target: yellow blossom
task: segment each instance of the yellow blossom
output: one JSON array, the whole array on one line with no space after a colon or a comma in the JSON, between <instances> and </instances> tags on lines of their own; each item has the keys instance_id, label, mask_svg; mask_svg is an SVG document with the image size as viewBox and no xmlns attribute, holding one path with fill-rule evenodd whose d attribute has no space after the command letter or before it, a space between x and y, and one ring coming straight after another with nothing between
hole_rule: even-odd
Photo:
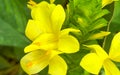
<instances>
[{"instance_id":1,"label":"yellow blossom","mask_svg":"<svg viewBox=\"0 0 120 75\"><path fill-rule=\"evenodd\" d=\"M116 34L113 39L111 45L109 52L109 54L106 53L103 48L102 48L98 45L88 45L87 47L93 50L92 51L92 52L87 54L87 55L84 56L80 63L80 64L83 68L89 72L94 74L98 74L100 70L102 67L102 65L105 71L105 75L120 75L120 72L116 65L112 62L112 60L118 62L120 62L120 32Z\"/></svg>"},{"instance_id":2,"label":"yellow blossom","mask_svg":"<svg viewBox=\"0 0 120 75\"><path fill-rule=\"evenodd\" d=\"M54 0L50 0L50 3L54 3L56 1Z\"/></svg>"},{"instance_id":3,"label":"yellow blossom","mask_svg":"<svg viewBox=\"0 0 120 75\"><path fill-rule=\"evenodd\" d=\"M113 2L114 1L119 1L117 0L102 0L102 7L103 7Z\"/></svg>"},{"instance_id":4,"label":"yellow blossom","mask_svg":"<svg viewBox=\"0 0 120 75\"><path fill-rule=\"evenodd\" d=\"M69 32L79 32L79 30L74 29L70 28L64 29L61 30L61 28L65 19L65 12L62 6L58 4L59 5L56 5L52 3L50 4L45 1L43 1L37 4L33 2L32 3L36 5L31 6L31 11L32 19L29 20L27 25L25 33L28 38L32 41L33 41L31 44L26 47L25 48L25 53L29 53L28 54L24 56L21 60L21 65L24 71L29 74L34 74L39 72L45 68L45 67L49 65L49 74L54 75L66 75L67 70L67 66L65 62L58 54L65 53L73 53L78 51L79 49L79 43L77 39L71 35L69 35Z\"/></svg>"},{"instance_id":5,"label":"yellow blossom","mask_svg":"<svg viewBox=\"0 0 120 75\"><path fill-rule=\"evenodd\" d=\"M102 37L109 35L110 33L111 32L101 31L100 32L92 35L88 38L88 40L92 40L104 38Z\"/></svg>"}]
</instances>

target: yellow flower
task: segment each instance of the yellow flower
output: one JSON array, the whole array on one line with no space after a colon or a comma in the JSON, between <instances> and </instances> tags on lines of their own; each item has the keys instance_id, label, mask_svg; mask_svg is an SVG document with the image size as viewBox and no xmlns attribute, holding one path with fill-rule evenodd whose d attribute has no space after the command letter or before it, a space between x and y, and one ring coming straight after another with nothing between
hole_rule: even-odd
<instances>
[{"instance_id":1,"label":"yellow flower","mask_svg":"<svg viewBox=\"0 0 120 75\"><path fill-rule=\"evenodd\" d=\"M80 31L75 29L69 28L61 30L62 25L65 19L65 12L62 6L58 4L59 5L51 4L50 4L44 1L41 2L37 4L33 2L29 4L32 4L30 5L29 5L31 9L31 14L33 19L29 20L27 25L26 30L25 32L28 38L32 41L33 41L30 45L25 48L25 53L29 53L28 54L24 56L21 60L21 65L24 71L28 73L29 74L34 74L39 72L45 68L45 67L49 65L49 74L54 75L66 75L67 70L67 66L65 62L58 54L65 53L73 53L78 51L79 49L79 43L77 39L71 35L69 35L69 32L78 32Z\"/></svg>"},{"instance_id":2,"label":"yellow flower","mask_svg":"<svg viewBox=\"0 0 120 75\"><path fill-rule=\"evenodd\" d=\"M54 0L50 0L50 3L54 3L56 1Z\"/></svg>"},{"instance_id":3,"label":"yellow flower","mask_svg":"<svg viewBox=\"0 0 120 75\"><path fill-rule=\"evenodd\" d=\"M113 2L114 1L119 1L117 0L102 0L102 7L103 7Z\"/></svg>"},{"instance_id":4,"label":"yellow flower","mask_svg":"<svg viewBox=\"0 0 120 75\"><path fill-rule=\"evenodd\" d=\"M88 38L88 40L92 40L104 38L102 37L109 35L110 33L111 32L101 31L100 32L92 35Z\"/></svg>"},{"instance_id":5,"label":"yellow flower","mask_svg":"<svg viewBox=\"0 0 120 75\"><path fill-rule=\"evenodd\" d=\"M94 74L98 74L100 70L102 67L102 65L105 71L105 75L120 75L120 71L119 70L116 66L112 61L112 60L118 62L120 62L120 32L116 34L113 39L111 45L109 52L109 56L103 49L104 48L102 48L98 45L88 45L87 47L93 50L92 51L92 52L87 54L87 55L84 56L80 63L80 64L83 68L89 72Z\"/></svg>"}]
</instances>

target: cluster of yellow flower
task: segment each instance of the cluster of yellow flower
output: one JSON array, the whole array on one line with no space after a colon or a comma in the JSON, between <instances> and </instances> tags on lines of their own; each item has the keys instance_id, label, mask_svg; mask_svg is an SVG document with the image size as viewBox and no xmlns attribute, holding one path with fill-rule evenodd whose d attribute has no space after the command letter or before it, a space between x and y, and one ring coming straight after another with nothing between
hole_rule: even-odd
<instances>
[{"instance_id":1,"label":"cluster of yellow flower","mask_svg":"<svg viewBox=\"0 0 120 75\"><path fill-rule=\"evenodd\" d=\"M119 70L116 66L112 61L112 60L118 62L120 62L120 32L116 34L113 39L111 45L109 52L109 56L105 51L105 50L98 45L87 45L86 47L90 48L92 50L91 53L89 53L83 57L80 63L80 64L83 68L89 72L94 74L98 74L100 70L102 67L102 65L105 71L105 75L120 75L120 71Z\"/></svg>"},{"instance_id":2,"label":"cluster of yellow flower","mask_svg":"<svg viewBox=\"0 0 120 75\"><path fill-rule=\"evenodd\" d=\"M48 2L44 1L41 2L37 4L34 1L30 0L28 6L31 10L32 19L29 20L25 32L27 37L32 41L33 41L29 46L25 47L25 53L29 53L23 57L20 62L23 69L26 73L30 74L34 74L39 72L49 65L49 74L54 75L66 75L67 71L67 65L65 61L59 55L59 54L64 53L74 53L78 51L79 51L80 47L78 40L73 36L68 33L71 32L79 32L80 30L75 29L71 28L61 29L62 26L66 16L65 13L64 9L60 4L56 5L54 3L55 0L50 0L50 5ZM94 74L98 74L102 66L104 67L106 75L120 75L119 69L115 66L111 60L112 58L112 60L120 62L120 58L119 60L120 54L120 33L117 33L113 39L110 50L109 55L98 45L86 45L86 47L95 50L90 53L84 56L80 63L80 64L83 68L89 72ZM108 4L112 2L112 0L103 0L103 7Z\"/></svg>"},{"instance_id":3,"label":"cluster of yellow flower","mask_svg":"<svg viewBox=\"0 0 120 75\"><path fill-rule=\"evenodd\" d=\"M67 66L65 62L58 54L65 53L73 53L78 51L79 49L79 43L77 39L71 35L69 35L69 32L78 32L80 31L72 28L69 28L61 30L62 25L65 19L65 12L62 6L58 4L58 5L53 4L53 0L51 0L51 4L50 4L45 1L43 1L38 4L37 4L31 0L29 3L28 7L32 8L31 9L31 14L33 19L29 20L25 31L28 38L33 41L32 44L31 44L25 48L25 52L28 53L28 54L24 56L21 60L21 65L24 70L29 74L34 74L40 71L46 67L48 64L49 66L49 74L56 75L66 75L67 70Z\"/></svg>"}]
</instances>

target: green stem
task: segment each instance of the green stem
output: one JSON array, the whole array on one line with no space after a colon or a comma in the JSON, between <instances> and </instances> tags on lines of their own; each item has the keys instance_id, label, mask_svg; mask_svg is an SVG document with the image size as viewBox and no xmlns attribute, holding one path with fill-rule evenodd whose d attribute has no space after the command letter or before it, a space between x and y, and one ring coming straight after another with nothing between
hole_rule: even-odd
<instances>
[{"instance_id":1,"label":"green stem","mask_svg":"<svg viewBox=\"0 0 120 75\"><path fill-rule=\"evenodd\" d=\"M108 23L107 28L106 32L107 31L110 31L110 25L113 19L114 13L113 15ZM102 47L105 48L107 37L107 36L104 38L103 45Z\"/></svg>"}]
</instances>

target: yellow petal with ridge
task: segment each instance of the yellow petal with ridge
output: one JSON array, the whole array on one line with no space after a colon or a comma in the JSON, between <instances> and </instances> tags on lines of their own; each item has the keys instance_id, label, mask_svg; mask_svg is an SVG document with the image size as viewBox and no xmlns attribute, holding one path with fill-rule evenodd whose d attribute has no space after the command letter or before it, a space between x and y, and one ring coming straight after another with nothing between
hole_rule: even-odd
<instances>
[{"instance_id":1,"label":"yellow petal with ridge","mask_svg":"<svg viewBox=\"0 0 120 75\"><path fill-rule=\"evenodd\" d=\"M99 74L100 71L102 67L103 62L104 61L100 60L99 56L95 53L90 53L86 55L82 58L82 59L80 63L80 66L86 70L87 71L93 74Z\"/></svg>"},{"instance_id":2,"label":"yellow petal with ridge","mask_svg":"<svg viewBox=\"0 0 120 75\"><path fill-rule=\"evenodd\" d=\"M111 45L109 53L109 57L113 60L119 62L120 62L120 32L116 34L113 39Z\"/></svg>"},{"instance_id":3,"label":"yellow petal with ridge","mask_svg":"<svg viewBox=\"0 0 120 75\"><path fill-rule=\"evenodd\" d=\"M50 60L49 67L49 74L54 75L66 75L67 71L67 65L63 58L61 58L61 57L57 55L55 56Z\"/></svg>"}]
</instances>

